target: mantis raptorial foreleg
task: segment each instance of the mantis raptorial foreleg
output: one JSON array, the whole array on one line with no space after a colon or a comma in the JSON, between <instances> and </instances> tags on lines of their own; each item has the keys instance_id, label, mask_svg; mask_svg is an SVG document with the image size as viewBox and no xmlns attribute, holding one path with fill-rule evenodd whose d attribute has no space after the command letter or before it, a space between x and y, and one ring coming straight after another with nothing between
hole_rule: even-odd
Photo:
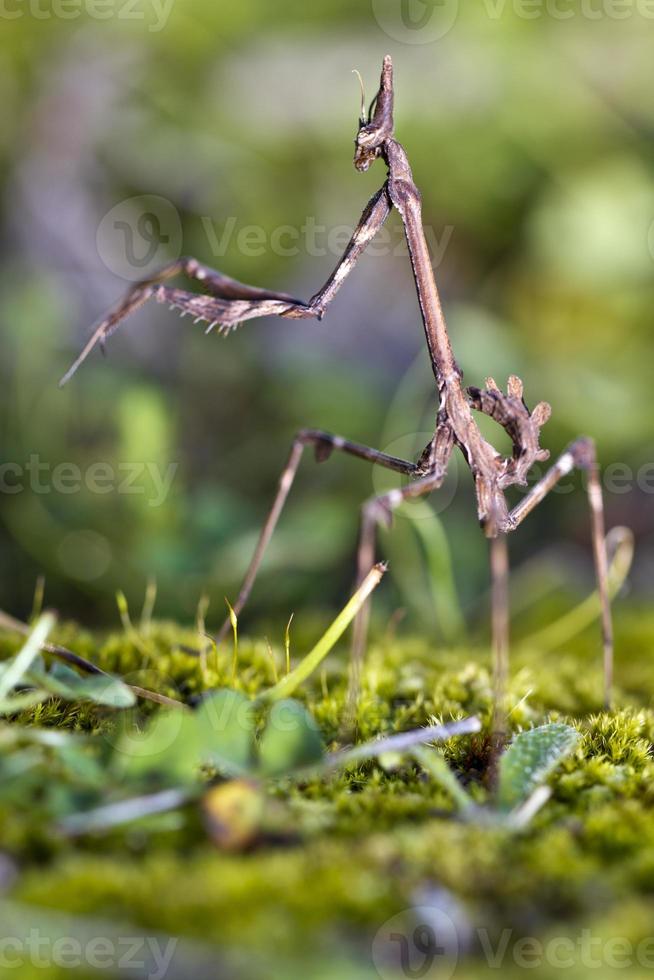
<instances>
[{"instance_id":1,"label":"mantis raptorial foreleg","mask_svg":"<svg viewBox=\"0 0 654 980\"><path fill-rule=\"evenodd\" d=\"M96 346L103 346L123 321L153 297L186 315L190 314L196 322L201 321L226 333L244 321L262 316L278 316L303 319L320 318L365 249L381 227L391 208L385 184L368 203L345 251L334 271L319 292L307 304L287 294L268 290L241 283L187 256L172 262L147 279L135 284L124 298L100 320L80 354L61 380L61 386L70 379ZM167 281L181 274L202 284L210 295L198 294L165 285Z\"/></svg>"}]
</instances>

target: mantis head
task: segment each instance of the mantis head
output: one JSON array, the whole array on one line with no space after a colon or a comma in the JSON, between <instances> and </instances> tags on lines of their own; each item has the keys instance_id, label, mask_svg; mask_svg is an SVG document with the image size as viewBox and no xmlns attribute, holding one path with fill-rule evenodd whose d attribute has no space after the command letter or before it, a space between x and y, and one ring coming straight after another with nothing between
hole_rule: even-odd
<instances>
[{"instance_id":1,"label":"mantis head","mask_svg":"<svg viewBox=\"0 0 654 980\"><path fill-rule=\"evenodd\" d=\"M355 168L361 172L367 171L372 163L383 153L384 143L393 136L393 105L394 99L392 58L388 55L384 58L381 76L380 87L371 104L370 109L366 112L365 97L362 83L362 102L358 133L355 142L356 149L354 160Z\"/></svg>"}]
</instances>

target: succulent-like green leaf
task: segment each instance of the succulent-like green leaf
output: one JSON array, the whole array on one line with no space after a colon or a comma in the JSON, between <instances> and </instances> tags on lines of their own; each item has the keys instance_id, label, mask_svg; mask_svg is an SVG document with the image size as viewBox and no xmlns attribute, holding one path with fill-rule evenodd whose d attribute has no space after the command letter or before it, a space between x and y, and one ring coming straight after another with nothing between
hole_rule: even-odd
<instances>
[{"instance_id":1,"label":"succulent-like green leaf","mask_svg":"<svg viewBox=\"0 0 654 980\"><path fill-rule=\"evenodd\" d=\"M31 671L30 674L40 686L59 697L69 700L88 700L98 704L118 708L129 708L137 702L133 691L119 678L103 674L81 675L64 664L55 663L50 671L44 673Z\"/></svg>"},{"instance_id":2,"label":"succulent-like green leaf","mask_svg":"<svg viewBox=\"0 0 654 980\"><path fill-rule=\"evenodd\" d=\"M241 693L228 689L220 689L212 692L204 697L195 714L195 720L198 727L200 749L202 761L213 765L226 775L237 775L247 773L253 769L255 756L255 707L253 702Z\"/></svg>"},{"instance_id":3,"label":"succulent-like green leaf","mask_svg":"<svg viewBox=\"0 0 654 980\"><path fill-rule=\"evenodd\" d=\"M283 775L296 769L321 763L324 757L324 748L318 727L312 716L297 700L285 699L276 703L271 710L259 747L261 769L264 775L269 776Z\"/></svg>"},{"instance_id":4,"label":"succulent-like green leaf","mask_svg":"<svg viewBox=\"0 0 654 980\"><path fill-rule=\"evenodd\" d=\"M201 741L195 715L189 711L174 709L162 709L153 718L143 733L139 734L129 727L118 743L116 751L116 766L122 777L131 778L156 778L157 783L168 786L180 784L185 785L196 780L201 756Z\"/></svg>"},{"instance_id":5,"label":"succulent-like green leaf","mask_svg":"<svg viewBox=\"0 0 654 980\"><path fill-rule=\"evenodd\" d=\"M187 784L196 781L200 765L207 764L215 766L223 775L236 776L253 771L255 753L253 703L240 693L228 689L216 691L204 698L196 711L168 709L158 712L142 735L137 737L131 732L125 733L118 746L119 766L124 773L132 777L156 776L167 785Z\"/></svg>"},{"instance_id":6,"label":"succulent-like green leaf","mask_svg":"<svg viewBox=\"0 0 654 980\"><path fill-rule=\"evenodd\" d=\"M518 734L500 760L498 774L498 808L503 811L509 811L524 802L535 789L545 781L560 762L576 748L580 738L576 730L564 724L549 724Z\"/></svg>"}]
</instances>

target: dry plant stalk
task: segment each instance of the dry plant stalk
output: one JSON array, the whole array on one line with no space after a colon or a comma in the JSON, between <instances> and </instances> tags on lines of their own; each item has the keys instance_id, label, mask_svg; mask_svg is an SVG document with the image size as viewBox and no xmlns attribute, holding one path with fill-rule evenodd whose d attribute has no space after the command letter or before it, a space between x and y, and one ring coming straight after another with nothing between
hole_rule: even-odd
<instances>
[{"instance_id":1,"label":"dry plant stalk","mask_svg":"<svg viewBox=\"0 0 654 980\"><path fill-rule=\"evenodd\" d=\"M608 583L603 504L594 443L589 437L576 439L517 505L510 510L504 492L512 485L525 486L532 464L549 459L549 452L539 447L540 431L551 415L550 405L542 401L530 411L524 399L521 379L511 375L505 392L489 377L483 388L463 386L462 372L453 354L422 224L420 193L415 185L405 149L394 137L394 97L392 60L384 57L380 86L368 112L363 99L353 166L363 173L379 158L388 168L387 180L369 202L344 253L332 275L310 301L240 283L188 256L178 259L135 287L100 323L61 383L66 382L96 346L102 346L123 320L152 297L226 334L248 319L270 315L296 319L322 318L329 304L393 208L398 210L404 226L439 402L434 435L416 462L396 458L323 431L304 428L297 435L233 611L239 615L248 599L267 546L282 511L306 446L312 446L320 463L337 450L406 475L410 481L402 488L371 498L363 505L358 553L357 584L361 584L374 565L376 526L390 525L393 512L406 500L430 493L442 486L453 450L459 449L469 467L475 484L479 524L490 541L493 606L492 623L498 728L501 729L508 655L508 561L505 535L515 530L564 476L575 469L586 470L594 556L601 607L606 702L608 706L612 684L613 639ZM490 416L507 432L514 448L511 457L502 456L480 433L473 412ZM366 644L369 610L366 604L355 620L353 645L354 665L360 661ZM206 296L164 284L180 273L203 284ZM221 641L230 629L229 617L217 636Z\"/></svg>"}]
</instances>

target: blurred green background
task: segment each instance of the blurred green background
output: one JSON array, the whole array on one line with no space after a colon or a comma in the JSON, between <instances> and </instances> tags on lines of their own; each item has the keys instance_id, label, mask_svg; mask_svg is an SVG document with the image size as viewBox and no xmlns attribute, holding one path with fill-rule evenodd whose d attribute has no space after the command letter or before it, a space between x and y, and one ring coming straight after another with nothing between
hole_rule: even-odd
<instances>
[{"instance_id":1,"label":"blurred green background","mask_svg":"<svg viewBox=\"0 0 654 980\"><path fill-rule=\"evenodd\" d=\"M191 620L203 592L211 598L210 622L220 622L225 594L234 598L295 431L309 424L400 454L417 455L428 441L437 406L412 281L396 215L383 239L352 275L322 323L254 320L225 341L153 302L135 315L63 391L56 385L97 317L127 289L126 276L181 253L192 254L238 279L308 298L325 280L366 201L385 179L380 163L363 177L351 165L359 98L353 67L360 69L373 96L383 53L393 54L396 70L396 130L413 163L454 345L469 384L521 373L529 403L548 399L555 409L543 440L554 456L579 433L596 435L604 469L609 522L633 526L638 544L631 594L651 589L653 530L652 310L654 303L654 101L651 94L652 21L637 4L585 3L534 5L396 0L218 3L201 0L36 3L7 0L0 16L0 139L1 223L0 606L28 615L36 577L45 574L47 602L93 626L115 623L117 588L137 607L149 577L157 578L159 614ZM246 625L281 632L291 611L327 617L351 588L359 504L387 480L362 463L337 456L318 468L308 453L248 610ZM547 579L583 591L593 583L585 499L579 489L549 499L512 540L515 585ZM470 477L461 465L433 505L441 513L466 618L480 621L487 581L486 545L477 528ZM413 523L402 517L380 548L393 562L376 608L381 623L412 594L403 630L437 629Z\"/></svg>"}]
</instances>

